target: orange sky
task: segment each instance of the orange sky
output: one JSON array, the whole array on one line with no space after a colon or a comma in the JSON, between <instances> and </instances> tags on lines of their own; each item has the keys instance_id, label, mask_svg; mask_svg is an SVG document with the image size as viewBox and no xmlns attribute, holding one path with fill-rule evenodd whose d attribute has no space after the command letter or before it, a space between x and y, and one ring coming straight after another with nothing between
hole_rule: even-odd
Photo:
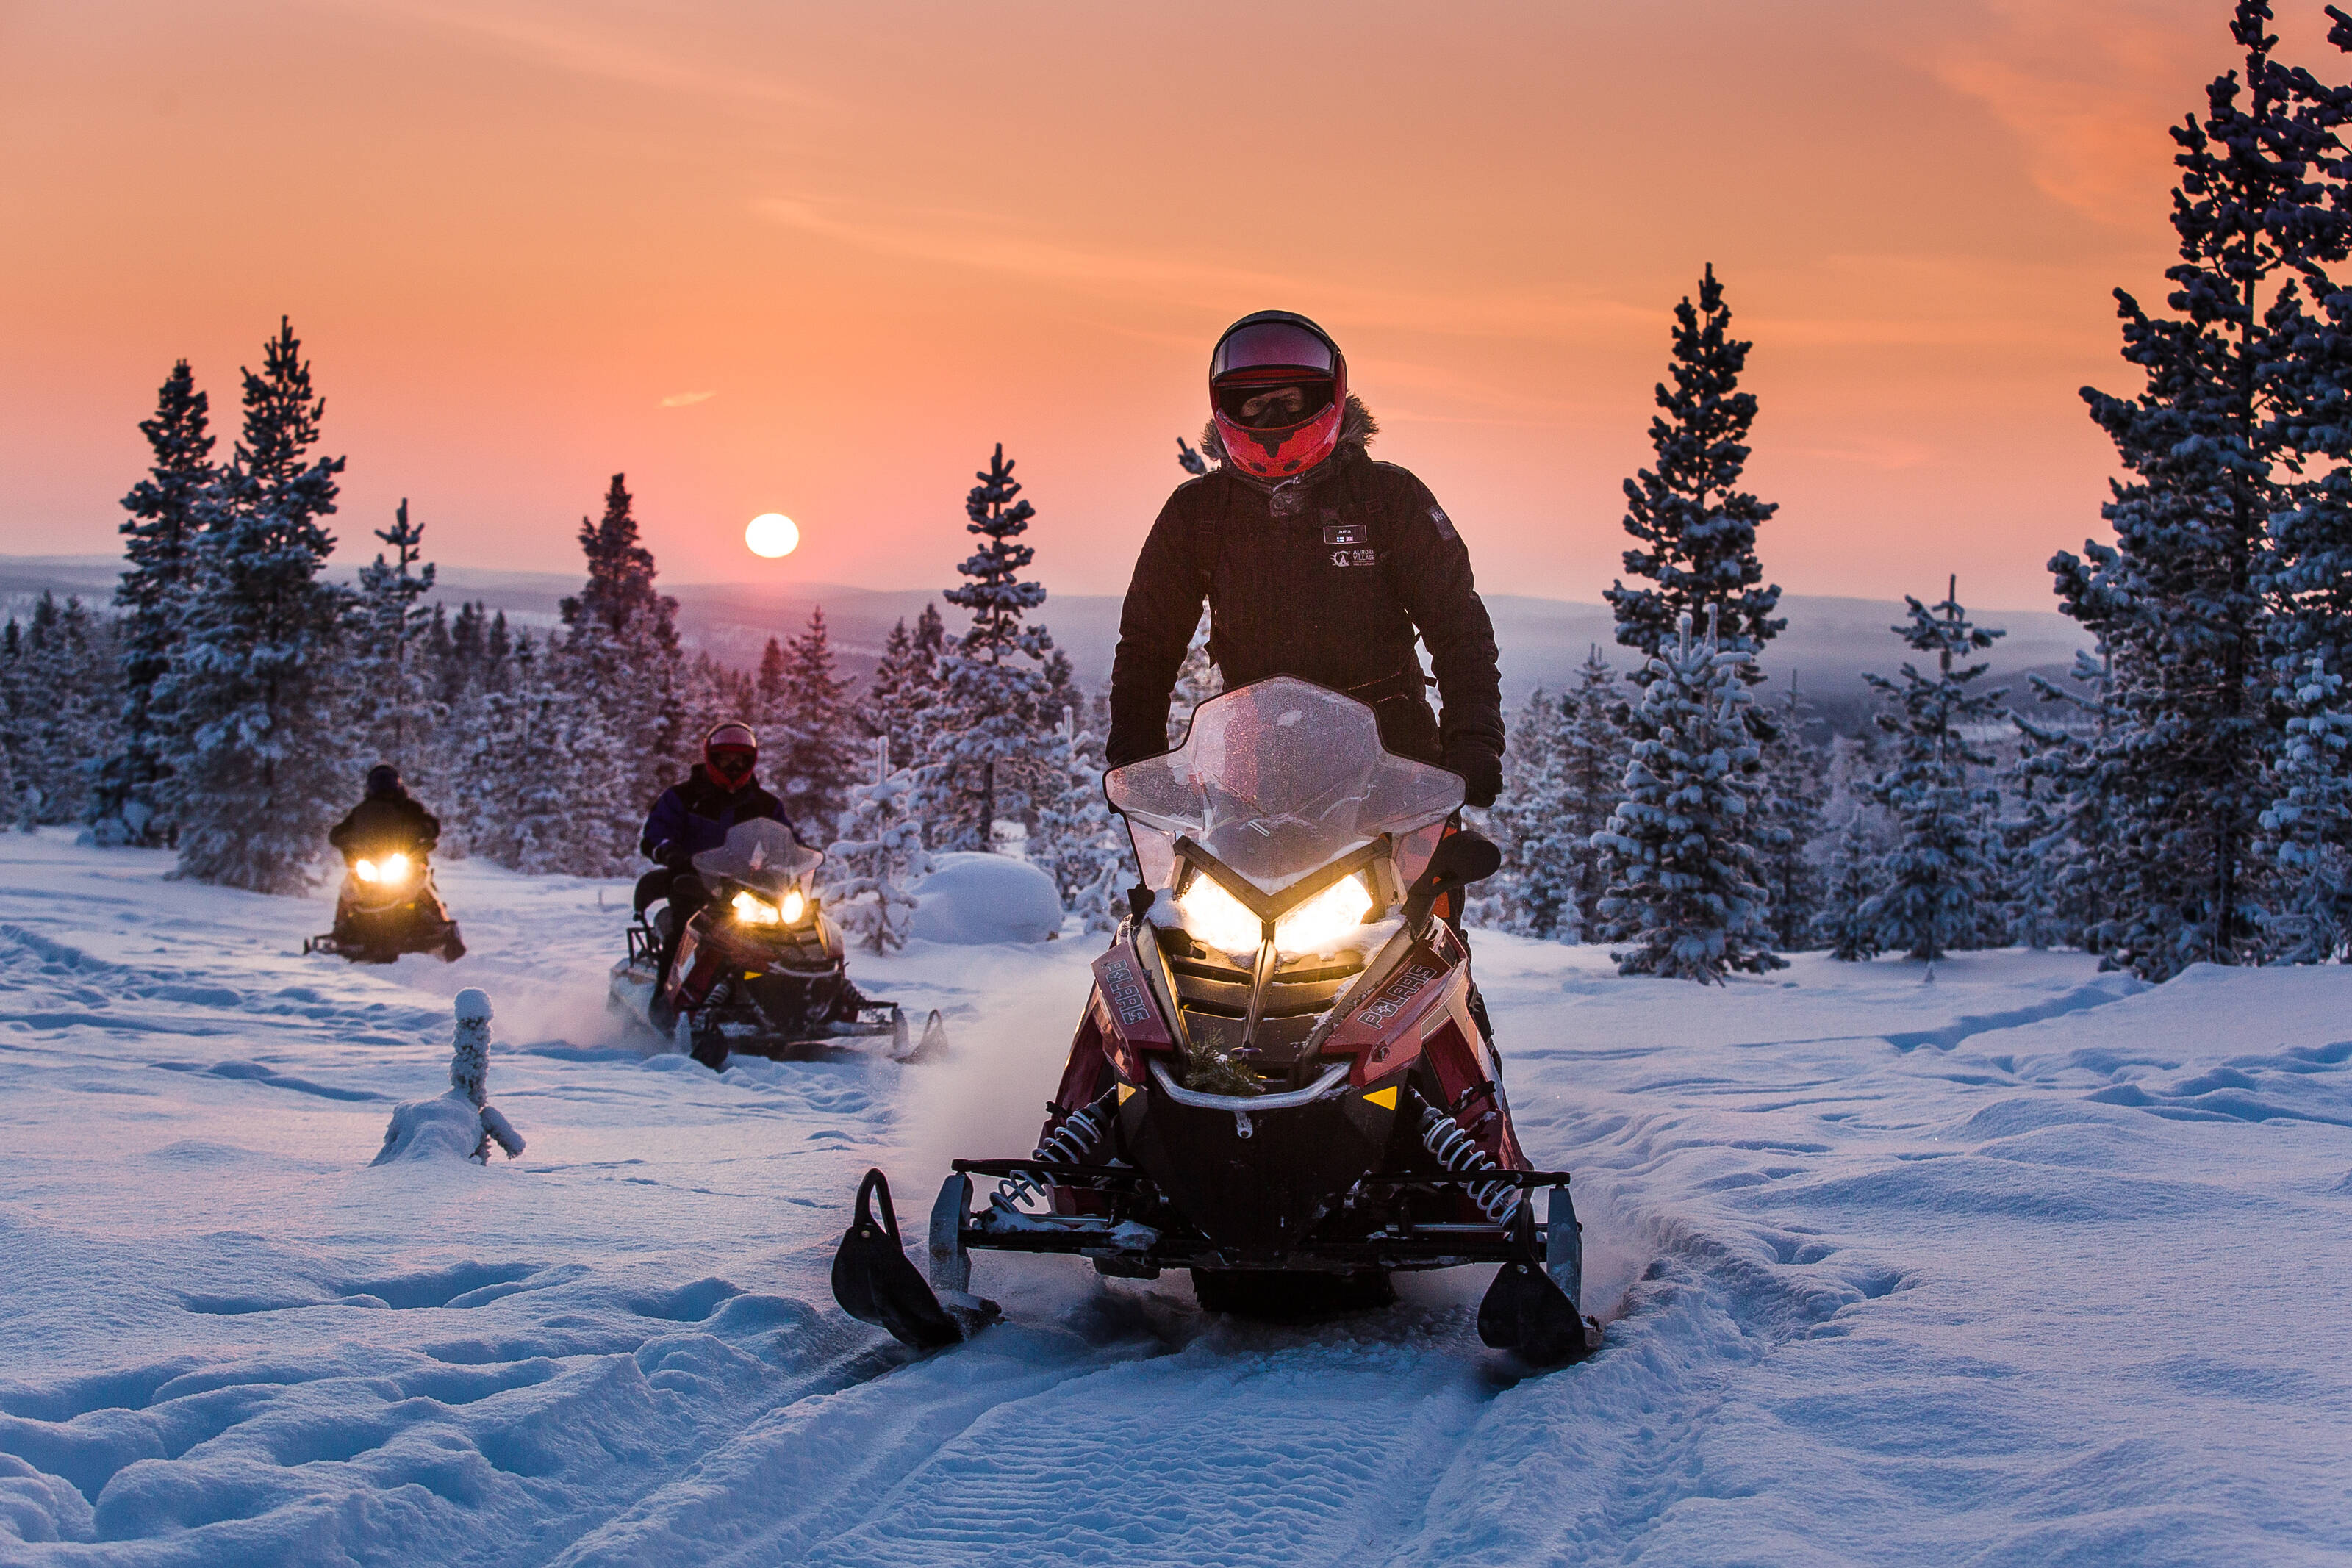
<instances>
[{"instance_id":1,"label":"orange sky","mask_svg":"<svg viewBox=\"0 0 2352 1568\"><path fill-rule=\"evenodd\" d=\"M1673 304L1711 260L1726 281L1760 402L1751 486L1782 507L1761 540L1768 576L1798 593L1928 593L1954 569L1973 603L2047 608L2046 556L2094 531L2110 452L2075 396L2085 380L2125 391L2109 288L2161 296L2170 149L2164 131L2232 59L2221 0L1810 0L1111 6L667 0L562 6L506 0L172 5L156 0L0 0L0 553L109 552L157 382L182 354L232 418L237 369L288 311L328 399L328 448L351 457L338 527L350 556L404 494L444 561L571 571L578 517L625 469L665 574L681 581L772 576L898 588L951 582L970 472L1001 439L1030 487L1041 576L1063 591L1115 591L1202 416L1206 348L1229 319L1267 304L1306 310L1333 330L1387 430L1376 451L1421 473L1461 525L1487 590L1594 599L1618 569L1622 480L1641 462ZM767 508L798 518L806 543L779 564L743 551L742 522ZM2287 53L2340 78L2315 5L2290 7Z\"/></svg>"}]
</instances>

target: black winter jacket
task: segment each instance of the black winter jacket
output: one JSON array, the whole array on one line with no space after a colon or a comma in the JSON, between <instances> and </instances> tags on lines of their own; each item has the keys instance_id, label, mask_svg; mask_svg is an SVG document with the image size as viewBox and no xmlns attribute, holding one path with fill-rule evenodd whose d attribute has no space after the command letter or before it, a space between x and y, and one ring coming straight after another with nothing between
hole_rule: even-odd
<instances>
[{"instance_id":1,"label":"black winter jacket","mask_svg":"<svg viewBox=\"0 0 2352 1568\"><path fill-rule=\"evenodd\" d=\"M369 796L352 809L329 834L331 845L347 856L407 851L430 852L437 843L439 826L437 818L405 792Z\"/></svg>"},{"instance_id":2,"label":"black winter jacket","mask_svg":"<svg viewBox=\"0 0 2352 1568\"><path fill-rule=\"evenodd\" d=\"M757 819L770 819L793 827L777 796L752 781L730 792L711 777L704 764L697 762L686 780L665 790L652 806L641 837L641 851L647 858L684 870L694 854L722 846L733 826Z\"/></svg>"},{"instance_id":3,"label":"black winter jacket","mask_svg":"<svg viewBox=\"0 0 2352 1568\"><path fill-rule=\"evenodd\" d=\"M1351 397L1339 450L1304 478L1304 506L1290 517L1274 515L1268 489L1227 465L1176 488L1144 541L1124 607L1113 672L1108 761L1116 766L1165 751L1169 699L1205 598L1213 615L1209 651L1229 689L1286 673L1351 694L1373 706L1389 750L1466 772L1481 758L1490 773L1505 747L1496 643L1462 538L1428 488L1406 468L1370 459L1364 448L1377 427L1360 402ZM1429 707L1415 632L1427 646L1444 705L1443 727Z\"/></svg>"}]
</instances>

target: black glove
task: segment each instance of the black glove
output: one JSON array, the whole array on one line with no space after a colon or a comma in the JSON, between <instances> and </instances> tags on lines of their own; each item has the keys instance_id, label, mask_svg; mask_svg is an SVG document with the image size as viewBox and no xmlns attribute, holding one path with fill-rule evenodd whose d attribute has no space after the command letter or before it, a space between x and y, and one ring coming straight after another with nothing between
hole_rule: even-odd
<instances>
[{"instance_id":1,"label":"black glove","mask_svg":"<svg viewBox=\"0 0 2352 1568\"><path fill-rule=\"evenodd\" d=\"M1464 778L1465 785L1465 804L1479 808L1491 807L1499 794L1504 780L1500 755L1483 746L1460 744L1447 749L1444 765Z\"/></svg>"}]
</instances>

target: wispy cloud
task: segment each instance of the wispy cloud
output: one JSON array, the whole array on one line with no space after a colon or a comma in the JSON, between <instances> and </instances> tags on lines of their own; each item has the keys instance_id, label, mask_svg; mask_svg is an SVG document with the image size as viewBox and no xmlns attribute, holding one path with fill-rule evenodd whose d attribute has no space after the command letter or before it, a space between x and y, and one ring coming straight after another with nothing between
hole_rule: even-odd
<instances>
[{"instance_id":1,"label":"wispy cloud","mask_svg":"<svg viewBox=\"0 0 2352 1568\"><path fill-rule=\"evenodd\" d=\"M717 396L716 391L695 391L668 394L659 399L659 406L666 408L686 407L702 402Z\"/></svg>"},{"instance_id":2,"label":"wispy cloud","mask_svg":"<svg viewBox=\"0 0 2352 1568\"><path fill-rule=\"evenodd\" d=\"M824 94L767 74L684 57L660 46L655 39L677 35L675 12L650 11L633 26L596 22L582 16L578 9L488 3L452 5L435 0L342 0L347 7L471 38L551 69L653 89L758 104L812 106L829 102Z\"/></svg>"},{"instance_id":3,"label":"wispy cloud","mask_svg":"<svg viewBox=\"0 0 2352 1568\"><path fill-rule=\"evenodd\" d=\"M1598 329L1654 328L1655 309L1599 297L1402 290L1333 285L1297 276L1191 259L1165 253L1068 244L988 227L977 215L906 207L890 208L798 195L756 198L752 209L768 221L800 233L879 254L1013 277L1091 293L1206 308L1232 308L1237 301L1293 300L1357 324L1456 334L1552 337L1585 336Z\"/></svg>"},{"instance_id":4,"label":"wispy cloud","mask_svg":"<svg viewBox=\"0 0 2352 1568\"><path fill-rule=\"evenodd\" d=\"M2014 136L2027 175L2044 194L2105 225L2142 225L2168 173L2171 147L2164 130L2204 101L2195 84L2231 62L2227 38L2208 7L2164 0L2073 0L2062 6L2041 0L1991 0L1990 26L1969 42L1947 45L1919 63L1948 89L1979 102Z\"/></svg>"}]
</instances>

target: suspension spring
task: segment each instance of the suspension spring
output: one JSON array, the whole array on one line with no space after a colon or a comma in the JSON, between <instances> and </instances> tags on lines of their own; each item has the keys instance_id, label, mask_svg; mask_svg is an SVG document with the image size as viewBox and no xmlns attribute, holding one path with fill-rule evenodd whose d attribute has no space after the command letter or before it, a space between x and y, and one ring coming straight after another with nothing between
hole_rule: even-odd
<instances>
[{"instance_id":1,"label":"suspension spring","mask_svg":"<svg viewBox=\"0 0 2352 1568\"><path fill-rule=\"evenodd\" d=\"M1059 1126L1047 1134L1032 1154L1031 1160L1041 1165L1083 1165L1101 1140L1111 1107L1098 1100L1095 1105L1071 1113ZM1049 1178L1036 1181L1026 1172L1017 1172L1001 1180L997 1197L1001 1202L1017 1207L1030 1199L1044 1200L1045 1189L1055 1185Z\"/></svg>"},{"instance_id":2,"label":"suspension spring","mask_svg":"<svg viewBox=\"0 0 2352 1568\"><path fill-rule=\"evenodd\" d=\"M1419 1133L1425 1148L1446 1170L1458 1174L1500 1169L1496 1161L1475 1143L1453 1117L1424 1102ZM1472 1199L1495 1225L1508 1225L1525 1199L1522 1190L1512 1185L1498 1183L1472 1183L1465 1187Z\"/></svg>"}]
</instances>

